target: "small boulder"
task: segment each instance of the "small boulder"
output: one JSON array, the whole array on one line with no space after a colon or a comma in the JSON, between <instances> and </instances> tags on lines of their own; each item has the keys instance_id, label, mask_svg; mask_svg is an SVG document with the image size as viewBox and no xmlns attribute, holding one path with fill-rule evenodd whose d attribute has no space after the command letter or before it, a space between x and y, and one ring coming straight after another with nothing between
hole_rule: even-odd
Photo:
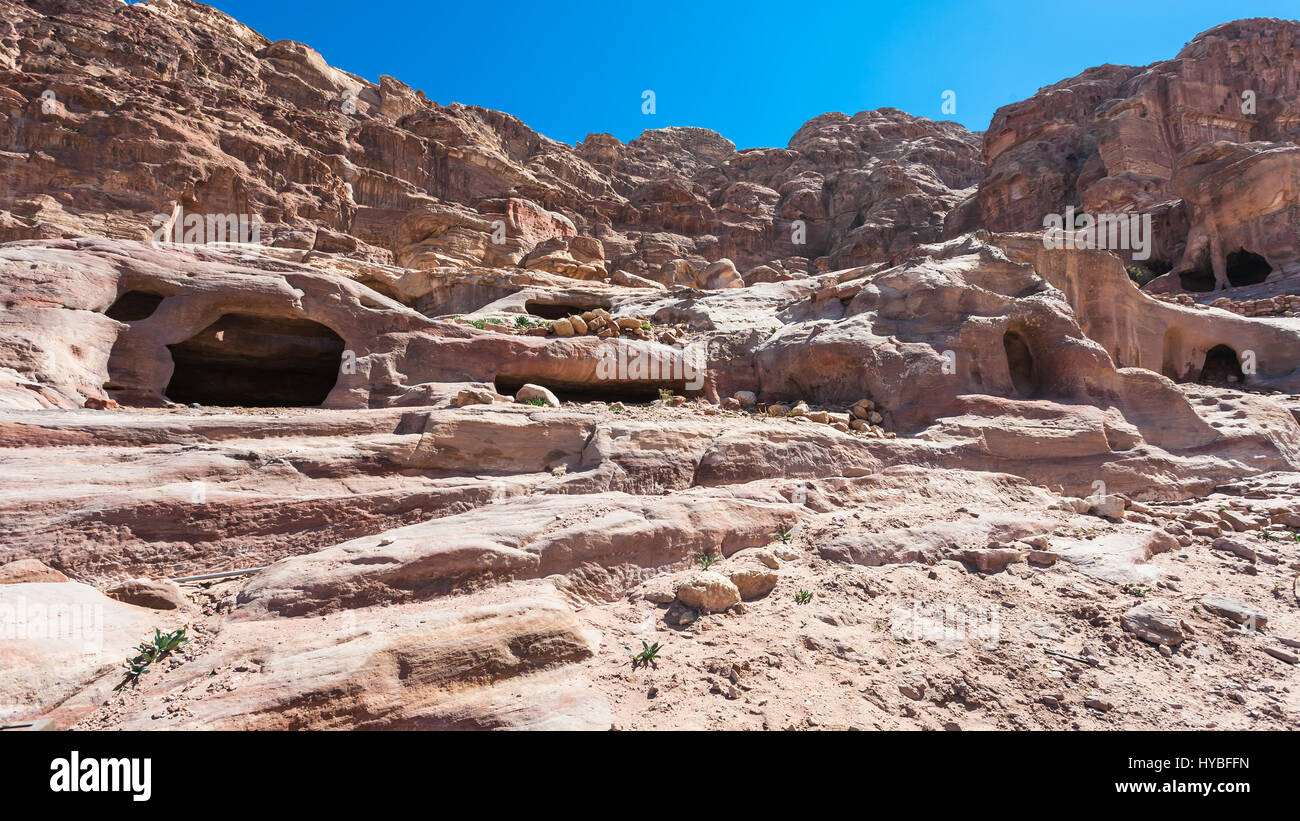
<instances>
[{"instance_id":1,"label":"small boulder","mask_svg":"<svg viewBox=\"0 0 1300 821\"><path fill-rule=\"evenodd\" d=\"M1201 606L1208 612L1228 619L1236 624L1245 624L1253 619L1253 626L1257 629L1263 629L1270 619L1268 614L1248 604L1235 599L1216 595L1207 595L1201 599Z\"/></svg>"},{"instance_id":2,"label":"small boulder","mask_svg":"<svg viewBox=\"0 0 1300 821\"><path fill-rule=\"evenodd\" d=\"M757 398L755 393L751 391L738 391L733 394L733 398L743 407L753 407L757 402Z\"/></svg>"},{"instance_id":3,"label":"small boulder","mask_svg":"<svg viewBox=\"0 0 1300 821\"><path fill-rule=\"evenodd\" d=\"M456 401L456 407L465 407L470 405L485 404L493 404L495 401L495 396L489 391L478 389L467 389L459 391Z\"/></svg>"},{"instance_id":4,"label":"small boulder","mask_svg":"<svg viewBox=\"0 0 1300 821\"><path fill-rule=\"evenodd\" d=\"M138 578L124 581L116 584L104 591L106 596L130 604L158 610L171 610L180 609L188 603L188 599L176 583L163 579L158 580Z\"/></svg>"},{"instance_id":5,"label":"small boulder","mask_svg":"<svg viewBox=\"0 0 1300 821\"><path fill-rule=\"evenodd\" d=\"M1212 544L1213 549L1226 551L1238 556L1251 562L1255 562L1258 557L1257 551L1244 541L1230 537L1221 537L1214 540Z\"/></svg>"},{"instance_id":6,"label":"small boulder","mask_svg":"<svg viewBox=\"0 0 1300 821\"><path fill-rule=\"evenodd\" d=\"M1094 515L1115 520L1123 519L1125 515L1125 501L1116 494L1105 494L1093 500L1091 510Z\"/></svg>"},{"instance_id":7,"label":"small boulder","mask_svg":"<svg viewBox=\"0 0 1300 821\"><path fill-rule=\"evenodd\" d=\"M1164 605L1156 602L1144 602L1125 612L1121 618L1121 625L1124 629L1153 644L1173 647L1178 645L1186 638L1179 618L1170 613Z\"/></svg>"},{"instance_id":8,"label":"small boulder","mask_svg":"<svg viewBox=\"0 0 1300 821\"><path fill-rule=\"evenodd\" d=\"M767 595L777 585L778 577L776 570L779 564L771 553L765 550L747 550L734 555L728 562L724 572L736 587L742 599L747 601Z\"/></svg>"},{"instance_id":9,"label":"small boulder","mask_svg":"<svg viewBox=\"0 0 1300 821\"><path fill-rule=\"evenodd\" d=\"M963 549L955 553L953 557L973 567L980 572L991 573L1003 570L1008 564L1020 561L1022 557L1020 550L1009 547L994 547L990 548L975 548Z\"/></svg>"},{"instance_id":10,"label":"small boulder","mask_svg":"<svg viewBox=\"0 0 1300 821\"><path fill-rule=\"evenodd\" d=\"M694 573L685 579L677 588L677 599L688 607L716 612L722 612L741 601L740 591L732 581L719 573L707 570L702 570Z\"/></svg>"},{"instance_id":11,"label":"small boulder","mask_svg":"<svg viewBox=\"0 0 1300 821\"><path fill-rule=\"evenodd\" d=\"M551 329L560 337L572 337L575 333L574 327L570 320L566 319L560 319L551 324Z\"/></svg>"},{"instance_id":12,"label":"small boulder","mask_svg":"<svg viewBox=\"0 0 1300 821\"><path fill-rule=\"evenodd\" d=\"M68 578L58 570L48 567L37 559L28 558L13 561L0 566L0 584L29 583L58 583L67 582Z\"/></svg>"},{"instance_id":13,"label":"small boulder","mask_svg":"<svg viewBox=\"0 0 1300 821\"><path fill-rule=\"evenodd\" d=\"M555 408L560 407L560 401L551 391L544 387L533 384L525 384L515 393L515 398L517 402L524 403L539 399L544 401L547 406Z\"/></svg>"}]
</instances>

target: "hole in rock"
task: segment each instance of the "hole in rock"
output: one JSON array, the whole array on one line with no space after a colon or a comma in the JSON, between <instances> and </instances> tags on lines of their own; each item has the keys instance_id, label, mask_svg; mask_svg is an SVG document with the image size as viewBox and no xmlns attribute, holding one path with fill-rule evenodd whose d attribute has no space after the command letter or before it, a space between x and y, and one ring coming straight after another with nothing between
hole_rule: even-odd
<instances>
[{"instance_id":1,"label":"hole in rock","mask_svg":"<svg viewBox=\"0 0 1300 821\"><path fill-rule=\"evenodd\" d=\"M1009 330L1004 334L1003 343L1012 382L1017 393L1023 397L1031 397L1038 393L1039 384L1035 362L1028 344L1024 337L1017 331Z\"/></svg>"},{"instance_id":2,"label":"hole in rock","mask_svg":"<svg viewBox=\"0 0 1300 821\"><path fill-rule=\"evenodd\" d=\"M1262 283L1273 270L1264 257L1244 249L1229 253L1226 259L1227 275L1231 286L1240 286Z\"/></svg>"},{"instance_id":3,"label":"hole in rock","mask_svg":"<svg viewBox=\"0 0 1300 821\"><path fill-rule=\"evenodd\" d=\"M1210 270L1197 269L1190 271L1186 271L1179 274L1180 284L1185 291L1192 292L1208 292L1214 290L1214 277Z\"/></svg>"},{"instance_id":4,"label":"hole in rock","mask_svg":"<svg viewBox=\"0 0 1300 821\"><path fill-rule=\"evenodd\" d=\"M1264 257L1244 249L1240 249L1226 255L1226 274L1230 285L1235 287L1262 283L1273 270ZM1208 292L1213 290L1215 285L1211 264L1207 257L1203 267L1180 274L1181 283L1184 290L1195 292Z\"/></svg>"},{"instance_id":5,"label":"hole in rock","mask_svg":"<svg viewBox=\"0 0 1300 821\"><path fill-rule=\"evenodd\" d=\"M525 378L498 376L494 383L498 394L513 396L524 384L536 384L547 388L561 401L580 403L598 401L602 402L647 403L660 398L659 389L670 390L677 395L690 395L695 392L687 391L684 381L660 381L640 380L633 382L598 381L587 383L577 383L557 381L539 378Z\"/></svg>"},{"instance_id":6,"label":"hole in rock","mask_svg":"<svg viewBox=\"0 0 1300 821\"><path fill-rule=\"evenodd\" d=\"M321 405L336 383L345 341L326 326L307 320L262 317L228 313L186 341L169 346L175 368L165 393L174 402L226 406L273 407Z\"/></svg>"},{"instance_id":7,"label":"hole in rock","mask_svg":"<svg viewBox=\"0 0 1300 821\"><path fill-rule=\"evenodd\" d=\"M1237 353L1233 348L1221 344L1212 348L1207 352L1199 379L1199 383L1230 384L1239 384L1244 380L1244 376Z\"/></svg>"},{"instance_id":8,"label":"hole in rock","mask_svg":"<svg viewBox=\"0 0 1300 821\"><path fill-rule=\"evenodd\" d=\"M553 320L563 319L575 314L579 315L602 306L590 305L582 305L555 303L546 303L533 300L528 300L525 304L525 311L529 314L536 317Z\"/></svg>"},{"instance_id":9,"label":"hole in rock","mask_svg":"<svg viewBox=\"0 0 1300 821\"><path fill-rule=\"evenodd\" d=\"M141 291L132 290L125 293L118 297L105 313L107 317L122 322L132 322L146 319L154 313L164 299L162 295Z\"/></svg>"}]
</instances>

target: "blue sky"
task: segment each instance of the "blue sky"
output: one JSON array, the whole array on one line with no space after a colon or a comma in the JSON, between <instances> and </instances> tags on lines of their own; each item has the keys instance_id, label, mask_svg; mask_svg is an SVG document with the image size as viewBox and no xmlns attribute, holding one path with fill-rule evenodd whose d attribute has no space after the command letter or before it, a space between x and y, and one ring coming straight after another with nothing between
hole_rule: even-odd
<instances>
[{"instance_id":1,"label":"blue sky","mask_svg":"<svg viewBox=\"0 0 1300 821\"><path fill-rule=\"evenodd\" d=\"M595 2L468 0L453 2L406 0L217 0L212 4L270 38L307 42L334 65L375 82L384 73L422 90L437 103L461 102L507 111L550 138L573 144L591 132L609 132L626 142L650 127L699 126L716 130L742 147L784 146L801 124L821 113L893 106L919 116L956 120L972 130L984 130L997 107L1032 95L1038 89L1102 63L1139 65L1173 57L1195 34L1227 20L1243 17L1297 17L1300 3L1257 0L1111 1L1089 2L856 2ZM941 107L943 91L955 91L956 114L944 116ZM655 91L656 113L642 114L642 92Z\"/></svg>"}]
</instances>

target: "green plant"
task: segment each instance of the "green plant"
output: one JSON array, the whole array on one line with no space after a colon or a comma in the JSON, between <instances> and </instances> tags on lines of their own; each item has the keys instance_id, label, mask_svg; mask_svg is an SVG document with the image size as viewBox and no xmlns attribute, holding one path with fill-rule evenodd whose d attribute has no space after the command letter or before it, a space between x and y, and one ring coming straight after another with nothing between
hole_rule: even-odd
<instances>
[{"instance_id":1,"label":"green plant","mask_svg":"<svg viewBox=\"0 0 1300 821\"><path fill-rule=\"evenodd\" d=\"M641 328L647 331L652 330L652 326L649 321L641 322Z\"/></svg>"},{"instance_id":2,"label":"green plant","mask_svg":"<svg viewBox=\"0 0 1300 821\"><path fill-rule=\"evenodd\" d=\"M546 400L540 397L530 398L531 399L524 400L524 404L527 404L542 407L549 407L549 406Z\"/></svg>"},{"instance_id":3,"label":"green plant","mask_svg":"<svg viewBox=\"0 0 1300 821\"><path fill-rule=\"evenodd\" d=\"M701 565L702 569L707 570L719 560L715 557L705 553L696 553L695 556L696 561Z\"/></svg>"},{"instance_id":4,"label":"green plant","mask_svg":"<svg viewBox=\"0 0 1300 821\"><path fill-rule=\"evenodd\" d=\"M1131 281L1140 288L1155 278L1157 274L1142 267L1138 266L1126 266L1126 271Z\"/></svg>"},{"instance_id":5,"label":"green plant","mask_svg":"<svg viewBox=\"0 0 1300 821\"><path fill-rule=\"evenodd\" d=\"M1150 588L1146 588L1133 584L1127 584L1123 586L1122 591L1127 594L1141 597L1145 597L1150 592Z\"/></svg>"},{"instance_id":6,"label":"green plant","mask_svg":"<svg viewBox=\"0 0 1300 821\"><path fill-rule=\"evenodd\" d=\"M1267 529L1263 529L1256 534L1258 539L1266 541L1275 541L1278 535Z\"/></svg>"},{"instance_id":7,"label":"green plant","mask_svg":"<svg viewBox=\"0 0 1300 821\"><path fill-rule=\"evenodd\" d=\"M185 627L168 633L163 633L156 628L152 642L142 642L138 647L138 654L126 661L126 671L123 681L114 689L121 690L129 684L134 685L142 674L147 672L153 664L189 641L185 634Z\"/></svg>"},{"instance_id":8,"label":"green plant","mask_svg":"<svg viewBox=\"0 0 1300 821\"><path fill-rule=\"evenodd\" d=\"M634 669L639 666L652 666L657 668L657 660L659 653L662 648L661 644L657 642L650 644L642 640L642 648L640 652L636 652L632 648L625 646L624 648L628 653L632 655L632 665Z\"/></svg>"},{"instance_id":9,"label":"green plant","mask_svg":"<svg viewBox=\"0 0 1300 821\"><path fill-rule=\"evenodd\" d=\"M660 389L658 390L660 401L666 404L671 403L675 393L669 389Z\"/></svg>"},{"instance_id":10,"label":"green plant","mask_svg":"<svg viewBox=\"0 0 1300 821\"><path fill-rule=\"evenodd\" d=\"M793 537L790 529L786 527L782 527L774 536L775 540L785 543L789 543Z\"/></svg>"},{"instance_id":11,"label":"green plant","mask_svg":"<svg viewBox=\"0 0 1300 821\"><path fill-rule=\"evenodd\" d=\"M794 599L797 604L807 604L813 599L813 593L807 590L801 590L796 593Z\"/></svg>"}]
</instances>

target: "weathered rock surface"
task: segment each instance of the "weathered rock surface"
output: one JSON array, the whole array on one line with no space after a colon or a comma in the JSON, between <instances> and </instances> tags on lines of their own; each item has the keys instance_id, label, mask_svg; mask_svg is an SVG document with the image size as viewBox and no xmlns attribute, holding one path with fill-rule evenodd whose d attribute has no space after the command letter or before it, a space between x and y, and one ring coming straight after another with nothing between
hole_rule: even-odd
<instances>
[{"instance_id":1,"label":"weathered rock surface","mask_svg":"<svg viewBox=\"0 0 1300 821\"><path fill-rule=\"evenodd\" d=\"M72 603L105 623L92 653L60 636L0 632L0 710L81 727L262 729L763 727L1300 728L1291 668L1242 647L1258 638L1225 626L1269 612L1269 634L1300 635L1287 590L1300 563L1290 532L1300 529L1300 325L1150 296L1223 273L1235 289L1284 289L1293 256L1294 23L1240 20L1199 36L1177 59L1145 69L1102 66L1001 111L985 136L892 110L814 117L782 148L742 150L703 128L649 130L626 145L605 134L563 146L499 111L435 103L389 76L373 83L333 68L306 45L266 39L212 9L182 0L124 4L71 0L0 1L0 563L0 629L34 625L32 614ZM1158 229L1153 266L1182 267L1144 291L1132 286L1122 253L1046 248L1038 231L1045 212L1075 205L1151 213ZM183 215L259 215L257 247L149 240ZM156 629L186 627L192 642L119 693L122 661ZM1236 246L1258 253L1283 276L1242 285ZM1260 108L1248 126L1227 110L1248 77ZM249 573L177 587L160 579L234 569ZM656 661L632 668L624 647L660 644ZM1087 696L1060 684L1087 657ZM1216 689L1224 681L1253 683L1230 701Z\"/></svg>"},{"instance_id":2,"label":"weathered rock surface","mask_svg":"<svg viewBox=\"0 0 1300 821\"><path fill-rule=\"evenodd\" d=\"M1175 647L1186 639L1179 617L1171 614L1165 605L1154 602L1146 602L1130 609L1123 614L1121 622L1124 629L1153 644Z\"/></svg>"}]
</instances>

